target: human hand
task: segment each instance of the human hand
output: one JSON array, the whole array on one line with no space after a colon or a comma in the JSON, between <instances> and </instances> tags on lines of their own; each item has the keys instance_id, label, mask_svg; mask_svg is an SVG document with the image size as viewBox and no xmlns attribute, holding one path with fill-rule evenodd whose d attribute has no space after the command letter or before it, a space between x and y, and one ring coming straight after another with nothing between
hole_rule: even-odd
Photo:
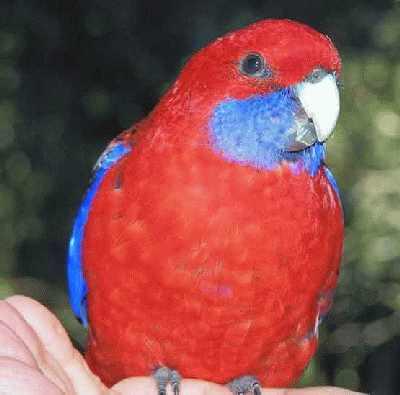
<instances>
[{"instance_id":1,"label":"human hand","mask_svg":"<svg viewBox=\"0 0 400 395\"><path fill-rule=\"evenodd\" d=\"M13 296L0 302L0 394L5 395L61 395L65 394L72 395L155 395L156 391L153 380L148 377L128 378L116 384L110 389L106 388L101 382L89 369L83 357L73 346L65 330L55 316L41 304L29 298L21 296ZM185 395L231 395L230 391L224 386L199 380L184 379L181 386L181 393ZM316 387L305 389L264 389L262 395L355 395L356 393L342 389L330 387Z\"/></svg>"}]
</instances>

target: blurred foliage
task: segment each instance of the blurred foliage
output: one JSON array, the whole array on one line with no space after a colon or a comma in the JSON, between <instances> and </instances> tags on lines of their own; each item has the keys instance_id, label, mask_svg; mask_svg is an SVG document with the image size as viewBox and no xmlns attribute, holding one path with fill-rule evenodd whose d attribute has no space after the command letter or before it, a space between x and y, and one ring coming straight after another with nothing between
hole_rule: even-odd
<instances>
[{"instance_id":1,"label":"blurred foliage","mask_svg":"<svg viewBox=\"0 0 400 395\"><path fill-rule=\"evenodd\" d=\"M397 372L400 361L400 245L398 241L400 226L400 3L386 0L326 2L263 1L213 0L191 3L183 0L153 4L143 1L118 0L111 2L96 0L77 2L2 0L0 7L0 241L0 297L19 292L36 298L51 308L62 320L74 338L83 340L84 332L74 319L68 307L65 288L65 250L74 215L88 181L91 167L107 142L120 130L141 118L151 109L189 55L214 38L228 31L265 17L286 17L303 21L328 34L333 38L343 57L342 111L336 133L329 143L328 161L340 184L346 217L346 243L343 269L333 311L322 328L319 352L306 371L302 384L332 384L385 395L400 393L400 380Z\"/></svg>"}]
</instances>

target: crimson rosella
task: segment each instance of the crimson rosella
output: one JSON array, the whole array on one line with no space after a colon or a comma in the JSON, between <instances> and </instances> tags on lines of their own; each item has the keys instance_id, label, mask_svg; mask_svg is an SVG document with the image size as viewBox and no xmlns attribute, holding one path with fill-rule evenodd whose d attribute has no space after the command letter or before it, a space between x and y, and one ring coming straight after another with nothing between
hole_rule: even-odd
<instances>
[{"instance_id":1,"label":"crimson rosella","mask_svg":"<svg viewBox=\"0 0 400 395\"><path fill-rule=\"evenodd\" d=\"M69 246L68 267L70 301L75 315L90 328L86 356L90 368L108 385L129 376L153 374L161 395L169 382L178 395L180 376L227 383L233 393L260 393L260 385L273 387L291 385L300 375L317 348L318 325L330 307L338 276L343 244L343 215L335 180L325 164L325 141L333 131L339 112L338 78L341 66L338 52L328 37L303 24L288 20L263 20L218 39L194 55L186 64L175 82L148 116L114 139L97 162L91 183L77 215Z\"/></svg>"}]
</instances>

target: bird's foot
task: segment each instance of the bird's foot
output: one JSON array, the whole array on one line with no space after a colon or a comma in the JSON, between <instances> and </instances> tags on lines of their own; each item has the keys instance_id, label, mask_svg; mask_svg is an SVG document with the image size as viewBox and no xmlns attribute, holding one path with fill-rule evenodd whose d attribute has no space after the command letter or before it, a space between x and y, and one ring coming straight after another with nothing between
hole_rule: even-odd
<instances>
[{"instance_id":1,"label":"bird's foot","mask_svg":"<svg viewBox=\"0 0 400 395\"><path fill-rule=\"evenodd\" d=\"M234 395L243 395L247 394L256 395L261 395L261 386L259 380L254 376L249 375L245 375L237 378L233 380L227 384L228 387Z\"/></svg>"},{"instance_id":2,"label":"bird's foot","mask_svg":"<svg viewBox=\"0 0 400 395\"><path fill-rule=\"evenodd\" d=\"M158 395L166 395L167 385L170 384L174 395L180 395L180 387L181 377L179 373L175 370L170 369L167 367L163 366L156 369L152 375L156 383L158 391Z\"/></svg>"}]
</instances>

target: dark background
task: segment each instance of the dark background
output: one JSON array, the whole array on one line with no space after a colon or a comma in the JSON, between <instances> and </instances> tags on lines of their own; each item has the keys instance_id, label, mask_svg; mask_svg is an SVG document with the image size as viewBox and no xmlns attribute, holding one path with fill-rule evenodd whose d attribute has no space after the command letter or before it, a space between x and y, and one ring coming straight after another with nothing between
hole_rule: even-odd
<instances>
[{"instance_id":1,"label":"dark background","mask_svg":"<svg viewBox=\"0 0 400 395\"><path fill-rule=\"evenodd\" d=\"M360 1L259 1L219 0L195 2L183 1L162 2L117 0L111 1L2 1L0 8L0 297L19 292L37 298L53 310L68 328L73 337L82 341L84 332L75 321L68 307L65 288L65 251L74 215L89 179L91 167L106 144L119 131L144 116L154 105L189 55L221 34L262 18L293 18L307 23L330 36L342 54L344 87L342 94L342 112L335 134L328 144L328 162L340 183L346 216L346 244L343 268L334 308L322 329L319 352L308 368L301 385L331 384L385 395L400 393L400 268L399 264L400 192L400 3L386 0Z\"/></svg>"}]
</instances>

